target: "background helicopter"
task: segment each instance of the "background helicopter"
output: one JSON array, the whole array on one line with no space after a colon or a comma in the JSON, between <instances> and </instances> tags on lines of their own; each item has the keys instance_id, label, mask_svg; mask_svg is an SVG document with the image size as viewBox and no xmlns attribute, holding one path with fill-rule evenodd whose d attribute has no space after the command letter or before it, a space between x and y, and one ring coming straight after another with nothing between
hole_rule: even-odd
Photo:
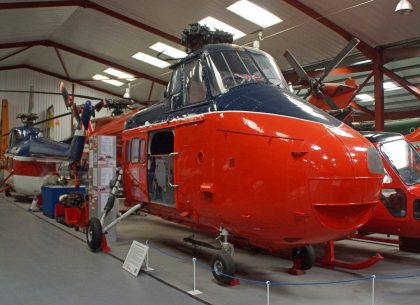
<instances>
[{"instance_id":1,"label":"background helicopter","mask_svg":"<svg viewBox=\"0 0 420 305\"><path fill-rule=\"evenodd\" d=\"M21 114L17 117L22 120L23 126L12 128L9 134L9 140L8 147L5 154L6 158L6 168L10 173L6 180L9 187L20 194L27 195L36 195L40 194L42 186L46 184L56 184L58 178L57 165L67 161L73 169L81 157L84 145L85 139L83 128L87 129L89 122L94 110L90 101L86 101L80 116L78 110L74 103L70 102L65 105L71 107L73 115L77 122L78 127L70 144L54 141L44 137L39 128L33 126L58 118L56 117L35 123L38 116L32 113L25 114ZM68 115L71 113L67 113L57 117Z\"/></svg>"},{"instance_id":2,"label":"background helicopter","mask_svg":"<svg viewBox=\"0 0 420 305\"><path fill-rule=\"evenodd\" d=\"M324 83L324 79L331 73L358 44L361 41L354 37L336 56L335 58L328 62L322 75L318 78L313 78L309 76L290 51L285 51L284 56L295 71L299 77L299 81L292 85L296 85L307 88L307 92L303 98L315 106L325 111L339 119L345 121L352 113L352 107L357 109L361 107L352 100L353 99L358 88L356 81L351 78L347 79L344 84L332 83Z\"/></svg>"},{"instance_id":3,"label":"background helicopter","mask_svg":"<svg viewBox=\"0 0 420 305\"><path fill-rule=\"evenodd\" d=\"M122 100L90 98L95 99L100 101L93 106L88 100L83 107L76 106L73 100L73 96L69 94L63 83L60 83L60 89L61 93L53 93L33 91L28 91L31 93L28 114L20 114L19 117L22 121L24 127L18 127L14 128L8 133L2 136L7 136L11 134L5 156L6 156L5 164L8 171L8 187L13 189L16 192L23 195L36 195L40 194L42 185L47 184L56 184L59 177L59 168L64 166L72 169L74 179L77 185L78 181L75 171L76 165L81 159L85 141L85 132L87 138L95 133L90 124L91 118L95 116L95 111L98 112L103 108L107 108L111 110L111 121L117 116L121 115L125 109L133 105L132 101L128 99ZM63 98L67 108L71 108L71 112L60 115L37 122L38 115L31 113L33 106L33 93L54 94L60 94ZM77 128L73 137L67 143L55 141L45 138L39 129L33 126L39 125L44 123L71 114L75 118ZM106 120L110 118L101 118L101 120ZM88 97L78 95L76 97Z\"/></svg>"},{"instance_id":4,"label":"background helicopter","mask_svg":"<svg viewBox=\"0 0 420 305\"><path fill-rule=\"evenodd\" d=\"M381 155L386 170L380 204L376 207L370 220L358 230L358 234L352 234L353 237L386 242L396 242L388 238L374 237L369 235L376 233L399 236L398 242L401 250L416 252L420 252L419 242L420 238L420 185L420 157L406 141L412 142L415 148L419 140L419 129L403 137L400 133L384 132L360 131L364 136L372 142ZM327 112L331 112L344 122L351 113L352 99L357 86L345 86L338 84L327 84L321 83L328 74L356 44L357 40L354 40L334 59L326 67L323 75L318 79L310 78L294 57L286 51L286 57L302 80L298 83L309 87L308 92L305 97L309 97L308 101ZM359 131L363 126L368 130L374 126L374 122L362 124L350 124ZM414 123L418 123L418 119L409 119L406 129L407 131ZM406 171L412 174L411 180L406 177ZM384 125L388 128L392 127L393 122ZM395 122L400 126L400 122Z\"/></svg>"}]
</instances>

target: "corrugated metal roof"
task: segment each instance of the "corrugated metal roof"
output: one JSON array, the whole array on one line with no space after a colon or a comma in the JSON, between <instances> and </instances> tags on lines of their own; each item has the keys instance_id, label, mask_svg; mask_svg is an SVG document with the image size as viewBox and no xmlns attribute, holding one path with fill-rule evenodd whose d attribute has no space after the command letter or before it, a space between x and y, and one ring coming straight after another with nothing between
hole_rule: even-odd
<instances>
[{"instance_id":1,"label":"corrugated metal roof","mask_svg":"<svg viewBox=\"0 0 420 305\"><path fill-rule=\"evenodd\" d=\"M0 43L41 40L51 40L111 61L132 69L166 81L169 79L168 69L159 69L131 58L134 53L141 51L151 55L157 54L148 47L156 42L161 41L181 49L180 45L93 9L72 6L62 7L16 9L0 10ZM373 47L420 37L420 6L410 15L404 17L393 12L398 1L364 0L300 0L300 2L320 13ZM289 65L282 55L287 49L292 51L302 65L308 65L332 58L344 47L346 41L336 33L285 2L276 0L253 0L253 2L267 9L281 18L283 22L264 30L261 48L274 56L282 69L290 69ZM94 0L93 2L179 38L181 32L190 23L196 22L207 16L213 16L239 29L248 34L234 43L243 44L252 42L257 36L258 26L225 9L235 0L218 0L214 1L198 0L137 0ZM0 62L0 66L28 64L63 75L64 71L52 47L31 47L33 48ZM71 77L78 80L86 80L108 68L105 65L64 51L60 51ZM140 78L132 83L132 94L135 98L145 100L149 98L151 82ZM386 105L398 109L398 101L408 101L414 98L403 89L396 98L386 93ZM388 67L395 70L420 63L419 57L411 60L389 63ZM418 84L420 71L415 70L404 70L397 73L401 76L406 77L412 82ZM98 81L90 84L121 94L124 89ZM150 100L158 100L162 95L165 86L155 85ZM18 49L0 50L0 58L9 54ZM1 3L25 2L8 0ZM373 89L368 86L363 91L368 92ZM327 78L333 81L344 77Z\"/></svg>"}]
</instances>

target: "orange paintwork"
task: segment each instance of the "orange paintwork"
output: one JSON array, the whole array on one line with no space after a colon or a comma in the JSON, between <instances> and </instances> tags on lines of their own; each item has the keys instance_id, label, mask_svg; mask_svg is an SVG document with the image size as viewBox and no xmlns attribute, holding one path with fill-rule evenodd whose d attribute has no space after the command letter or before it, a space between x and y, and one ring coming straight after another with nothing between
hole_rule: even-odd
<instances>
[{"instance_id":1,"label":"orange paintwork","mask_svg":"<svg viewBox=\"0 0 420 305\"><path fill-rule=\"evenodd\" d=\"M420 198L420 184L415 184L411 186L405 185L394 169L381 153L385 169L391 177L392 181L391 183L384 183L382 188L389 188L400 189L404 192L406 199L406 215L403 217L396 217L391 214L382 202L377 206L371 219L358 231L361 233L378 233L408 237L413 237L420 238L420 219L415 219L414 217L413 204L414 200ZM381 144L376 142L375 146L379 146Z\"/></svg>"},{"instance_id":2,"label":"orange paintwork","mask_svg":"<svg viewBox=\"0 0 420 305\"><path fill-rule=\"evenodd\" d=\"M125 155L126 142L135 137L143 138L147 142L150 131L172 129L174 133L174 171L173 184L178 185L174 190L175 208L150 202L147 187L147 158L141 163L124 162L124 187L128 205L145 201L151 213L167 219L212 232L223 226L233 235L246 239L253 245L272 250L322 242L345 237L365 223L370 217L379 198L383 175L370 173L367 163L366 151L371 144L359 134L344 124L336 128L296 118L261 113L233 112L215 112L123 131L123 155Z\"/></svg>"},{"instance_id":3,"label":"orange paintwork","mask_svg":"<svg viewBox=\"0 0 420 305\"><path fill-rule=\"evenodd\" d=\"M408 141L412 143L418 152L420 149L420 128L417 128L416 130L411 133L408 134L404 136L406 139Z\"/></svg>"},{"instance_id":4,"label":"orange paintwork","mask_svg":"<svg viewBox=\"0 0 420 305\"><path fill-rule=\"evenodd\" d=\"M334 102L338 107L340 109L344 109L352 102L351 98L354 92L358 87L356 81L351 78L345 80L345 84L331 83L325 83L323 87L323 94L332 98ZM326 111L332 108L326 103L322 97L319 97L313 94L311 94L308 99L309 102L315 106Z\"/></svg>"}]
</instances>

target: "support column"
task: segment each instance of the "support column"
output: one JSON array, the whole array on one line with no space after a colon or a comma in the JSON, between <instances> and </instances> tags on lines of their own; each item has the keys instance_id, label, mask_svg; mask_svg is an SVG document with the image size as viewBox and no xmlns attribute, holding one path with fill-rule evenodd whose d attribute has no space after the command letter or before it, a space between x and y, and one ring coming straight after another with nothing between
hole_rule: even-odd
<instances>
[{"instance_id":1,"label":"support column","mask_svg":"<svg viewBox=\"0 0 420 305\"><path fill-rule=\"evenodd\" d=\"M381 48L375 48L375 54L373 62L374 87L375 111L375 131L384 131L384 99L383 78L383 72L382 68L383 63L382 56L383 52Z\"/></svg>"}]
</instances>

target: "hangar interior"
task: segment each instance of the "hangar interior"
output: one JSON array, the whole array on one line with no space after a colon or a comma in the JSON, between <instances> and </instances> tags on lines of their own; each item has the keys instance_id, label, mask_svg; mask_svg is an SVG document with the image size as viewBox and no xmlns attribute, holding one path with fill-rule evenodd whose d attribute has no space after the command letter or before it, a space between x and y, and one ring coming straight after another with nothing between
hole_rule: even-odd
<instances>
[{"instance_id":1,"label":"hangar interior","mask_svg":"<svg viewBox=\"0 0 420 305\"><path fill-rule=\"evenodd\" d=\"M0 0L0 38L1 156L0 209L3 216L0 235L1 249L0 291L6 304L123 304L140 301L145 304L275 304L412 304L417 302L420 253L420 155L416 150L420 145L420 4L415 0L221 0L125 1L106 0ZM135 240L147 246L141 272L134 277L121 268ZM187 50L181 39L182 32L186 42L215 37L226 44L214 46L201 45L203 51ZM204 98L189 105L187 89L199 78L205 87ZM221 65L233 76L234 85L227 85ZM227 53L238 56L240 63L228 58ZM217 53L223 58L223 65L216 62ZM192 62L200 64L186 73ZM223 89L215 95L215 83ZM240 64L244 72L235 71ZM183 102L176 98L180 91Z\"/></svg>"}]
</instances>

